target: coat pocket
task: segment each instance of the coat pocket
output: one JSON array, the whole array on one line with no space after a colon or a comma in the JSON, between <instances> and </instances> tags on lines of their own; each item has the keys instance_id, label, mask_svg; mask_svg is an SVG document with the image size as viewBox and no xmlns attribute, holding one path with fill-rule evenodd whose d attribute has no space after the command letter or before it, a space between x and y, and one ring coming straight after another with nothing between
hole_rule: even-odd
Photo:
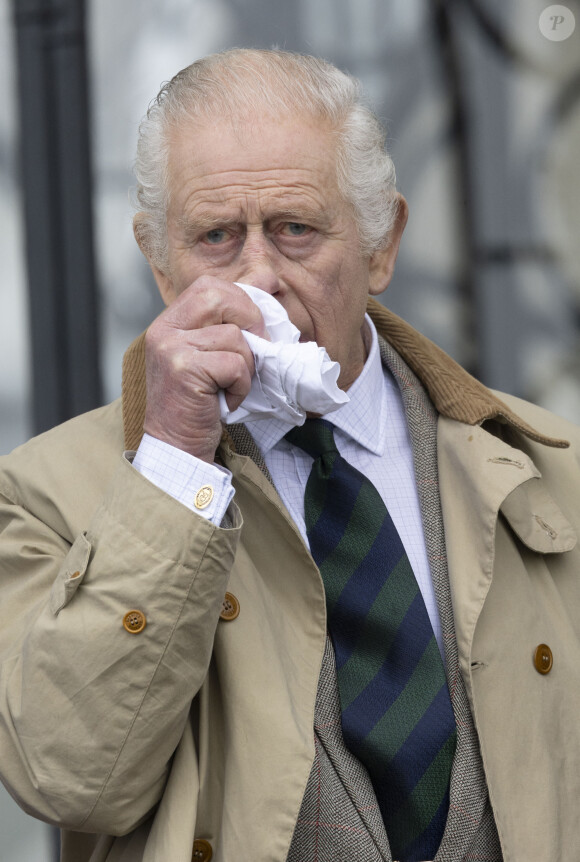
<instances>
[{"instance_id":1,"label":"coat pocket","mask_svg":"<svg viewBox=\"0 0 580 862\"><path fill-rule=\"evenodd\" d=\"M55 616L68 605L83 580L88 564L92 545L88 540L85 533L81 533L74 542L61 567L52 587L50 595L50 608Z\"/></svg>"}]
</instances>

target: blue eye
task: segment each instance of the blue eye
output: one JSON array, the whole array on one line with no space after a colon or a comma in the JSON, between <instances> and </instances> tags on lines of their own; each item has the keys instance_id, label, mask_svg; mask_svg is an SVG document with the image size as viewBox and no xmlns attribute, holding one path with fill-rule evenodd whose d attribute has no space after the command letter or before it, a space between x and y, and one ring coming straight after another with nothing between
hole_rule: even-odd
<instances>
[{"instance_id":1,"label":"blue eye","mask_svg":"<svg viewBox=\"0 0 580 862\"><path fill-rule=\"evenodd\" d=\"M308 226L302 223L288 222L286 226L288 233L293 236L303 236L308 230Z\"/></svg>"},{"instance_id":2,"label":"blue eye","mask_svg":"<svg viewBox=\"0 0 580 862\"><path fill-rule=\"evenodd\" d=\"M218 244L222 242L227 236L226 230L221 229L211 229L205 236L205 240L210 244Z\"/></svg>"}]
</instances>

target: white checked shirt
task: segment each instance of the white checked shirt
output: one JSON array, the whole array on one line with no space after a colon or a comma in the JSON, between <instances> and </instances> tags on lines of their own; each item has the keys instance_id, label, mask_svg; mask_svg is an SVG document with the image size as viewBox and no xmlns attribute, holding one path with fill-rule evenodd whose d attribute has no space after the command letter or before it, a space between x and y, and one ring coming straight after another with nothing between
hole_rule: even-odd
<instances>
[{"instance_id":1,"label":"white checked shirt","mask_svg":"<svg viewBox=\"0 0 580 862\"><path fill-rule=\"evenodd\" d=\"M411 443L400 392L391 374L382 366L375 326L367 315L366 321L372 336L369 354L362 372L348 391L351 400L326 417L335 425L335 441L340 454L354 467L371 479L382 498L398 531L424 599L439 647L443 650L440 620L427 555L414 471ZM133 463L149 480L196 512L193 501L197 490L205 484L212 484L214 496L210 505L198 513L219 524L234 494L229 471L216 465L210 465L145 434ZM304 517L304 491L313 461L310 456L284 439L290 426L280 419L250 420L246 424L262 454L278 492L307 545Z\"/></svg>"}]
</instances>

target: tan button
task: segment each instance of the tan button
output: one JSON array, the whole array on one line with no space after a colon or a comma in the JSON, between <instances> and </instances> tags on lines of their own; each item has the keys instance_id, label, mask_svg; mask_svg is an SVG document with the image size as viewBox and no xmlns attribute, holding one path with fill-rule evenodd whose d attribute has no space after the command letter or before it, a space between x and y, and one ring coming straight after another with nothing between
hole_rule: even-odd
<instances>
[{"instance_id":1,"label":"tan button","mask_svg":"<svg viewBox=\"0 0 580 862\"><path fill-rule=\"evenodd\" d=\"M553 657L552 652L549 646L545 644L541 644L537 646L534 655L534 665L537 671L541 674L546 674L551 671L553 664Z\"/></svg>"},{"instance_id":2,"label":"tan button","mask_svg":"<svg viewBox=\"0 0 580 862\"><path fill-rule=\"evenodd\" d=\"M135 634L139 633L146 627L146 617L140 610L130 610L125 615L123 619L123 627L129 632Z\"/></svg>"},{"instance_id":3,"label":"tan button","mask_svg":"<svg viewBox=\"0 0 580 862\"><path fill-rule=\"evenodd\" d=\"M210 843L204 839L196 839L194 842L192 856L192 862L209 862L214 854Z\"/></svg>"},{"instance_id":4,"label":"tan button","mask_svg":"<svg viewBox=\"0 0 580 862\"><path fill-rule=\"evenodd\" d=\"M240 605L238 600L233 594L226 592L223 602L220 617L222 620L229 621L236 619L240 611Z\"/></svg>"},{"instance_id":5,"label":"tan button","mask_svg":"<svg viewBox=\"0 0 580 862\"><path fill-rule=\"evenodd\" d=\"M212 485L203 485L197 492L194 499L194 504L197 509L205 509L211 502L214 495L214 491Z\"/></svg>"}]
</instances>

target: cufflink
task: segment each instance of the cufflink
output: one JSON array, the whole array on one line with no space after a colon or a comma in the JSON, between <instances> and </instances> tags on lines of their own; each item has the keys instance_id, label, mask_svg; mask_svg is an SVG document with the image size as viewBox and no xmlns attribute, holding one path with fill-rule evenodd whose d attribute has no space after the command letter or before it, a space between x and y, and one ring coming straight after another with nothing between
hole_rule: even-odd
<instances>
[{"instance_id":1,"label":"cufflink","mask_svg":"<svg viewBox=\"0 0 580 862\"><path fill-rule=\"evenodd\" d=\"M214 495L214 491L212 485L206 484L201 487L197 492L194 499L194 506L198 509L205 509L211 502Z\"/></svg>"}]
</instances>

